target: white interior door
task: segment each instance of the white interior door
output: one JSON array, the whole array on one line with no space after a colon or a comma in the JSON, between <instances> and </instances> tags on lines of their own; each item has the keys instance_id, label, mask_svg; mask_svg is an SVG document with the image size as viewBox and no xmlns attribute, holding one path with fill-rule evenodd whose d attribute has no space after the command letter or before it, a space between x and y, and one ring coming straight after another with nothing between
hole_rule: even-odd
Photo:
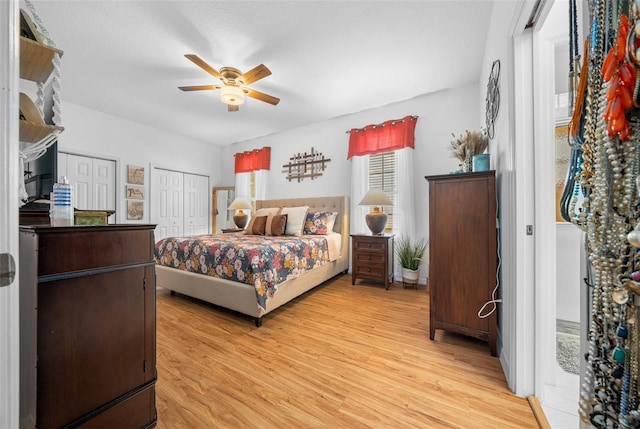
<instances>
[{"instance_id":1,"label":"white interior door","mask_svg":"<svg viewBox=\"0 0 640 429\"><path fill-rule=\"evenodd\" d=\"M92 208L92 187L93 175L92 158L63 153L59 153L59 158L66 158L66 163L67 167L66 171L61 171L59 162L58 176L66 176L73 189L73 207L82 210L87 210Z\"/></svg>"},{"instance_id":2,"label":"white interior door","mask_svg":"<svg viewBox=\"0 0 640 429\"><path fill-rule=\"evenodd\" d=\"M187 235L208 234L209 230L209 178L205 176L184 173L184 233Z\"/></svg>"},{"instance_id":3,"label":"white interior door","mask_svg":"<svg viewBox=\"0 0 640 429\"><path fill-rule=\"evenodd\" d=\"M0 166L0 238L0 254L6 254L5 263L10 258L18 259L18 187L22 169L19 165L18 150L18 91L19 87L18 78L19 53L18 36L19 32L17 27L19 6L18 0L0 1L0 41ZM18 260L13 271L16 277L12 279L8 273L0 275L0 342L0 428L16 428L19 424L19 293ZM10 271L4 262L4 267L1 271Z\"/></svg>"},{"instance_id":4,"label":"white interior door","mask_svg":"<svg viewBox=\"0 0 640 429\"><path fill-rule=\"evenodd\" d=\"M157 224L155 232L155 239L159 240L166 237L183 235L183 195L184 191L183 187L184 173L155 168L154 175L152 206L152 216L153 222Z\"/></svg>"},{"instance_id":5,"label":"white interior door","mask_svg":"<svg viewBox=\"0 0 640 429\"><path fill-rule=\"evenodd\" d=\"M58 156L58 176L66 176L73 188L73 207L82 210L115 210L116 206L116 161L65 153L60 152Z\"/></svg>"},{"instance_id":6,"label":"white interior door","mask_svg":"<svg viewBox=\"0 0 640 429\"><path fill-rule=\"evenodd\" d=\"M116 167L114 161L102 159L93 159L93 188L92 209L101 210L115 210L115 194L116 172L115 174Z\"/></svg>"}]
</instances>

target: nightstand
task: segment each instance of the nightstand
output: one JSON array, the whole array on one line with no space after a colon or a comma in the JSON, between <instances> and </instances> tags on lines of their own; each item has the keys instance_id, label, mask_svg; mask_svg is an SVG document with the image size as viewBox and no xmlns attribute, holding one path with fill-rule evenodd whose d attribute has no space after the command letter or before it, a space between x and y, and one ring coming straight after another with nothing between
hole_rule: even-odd
<instances>
[{"instance_id":1,"label":"nightstand","mask_svg":"<svg viewBox=\"0 0 640 429\"><path fill-rule=\"evenodd\" d=\"M236 233L244 231L244 229L238 228L223 228L220 230L224 233Z\"/></svg>"},{"instance_id":2,"label":"nightstand","mask_svg":"<svg viewBox=\"0 0 640 429\"><path fill-rule=\"evenodd\" d=\"M394 261L394 234L371 235L359 234L352 234L352 285L354 285L357 278L383 282L386 290L393 281Z\"/></svg>"}]
</instances>

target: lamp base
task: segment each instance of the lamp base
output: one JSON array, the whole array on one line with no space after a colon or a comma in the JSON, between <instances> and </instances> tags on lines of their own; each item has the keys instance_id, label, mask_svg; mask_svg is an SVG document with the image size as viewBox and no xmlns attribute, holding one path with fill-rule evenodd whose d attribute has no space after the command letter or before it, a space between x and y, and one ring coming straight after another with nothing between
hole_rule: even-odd
<instances>
[{"instance_id":1,"label":"lamp base","mask_svg":"<svg viewBox=\"0 0 640 429\"><path fill-rule=\"evenodd\" d=\"M373 235L381 235L385 228L387 223L388 217L386 213L379 211L375 211L367 214L366 217L366 223Z\"/></svg>"},{"instance_id":2,"label":"lamp base","mask_svg":"<svg viewBox=\"0 0 640 429\"><path fill-rule=\"evenodd\" d=\"M248 215L244 213L240 214L241 213L233 215L233 219L235 224L239 229L244 229L247 224L248 219Z\"/></svg>"}]
</instances>

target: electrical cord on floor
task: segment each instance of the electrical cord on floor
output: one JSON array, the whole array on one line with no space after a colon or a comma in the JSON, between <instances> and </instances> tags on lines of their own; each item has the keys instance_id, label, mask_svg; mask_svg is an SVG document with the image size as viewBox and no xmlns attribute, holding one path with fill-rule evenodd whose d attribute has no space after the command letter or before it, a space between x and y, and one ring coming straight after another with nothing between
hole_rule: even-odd
<instances>
[{"instance_id":1,"label":"electrical cord on floor","mask_svg":"<svg viewBox=\"0 0 640 429\"><path fill-rule=\"evenodd\" d=\"M502 303L502 299L496 299L497 292L499 288L500 282L501 252L500 243L501 229L497 224L497 238L497 256L498 262L496 270L496 284L492 292L491 296L491 300L487 301L480 309L477 314L479 318L487 318L497 310L497 303ZM483 315L483 313L487 307L493 303L493 306L489 312ZM498 207L498 198L496 194L496 207ZM498 217L496 213L496 222L498 222Z\"/></svg>"}]
</instances>

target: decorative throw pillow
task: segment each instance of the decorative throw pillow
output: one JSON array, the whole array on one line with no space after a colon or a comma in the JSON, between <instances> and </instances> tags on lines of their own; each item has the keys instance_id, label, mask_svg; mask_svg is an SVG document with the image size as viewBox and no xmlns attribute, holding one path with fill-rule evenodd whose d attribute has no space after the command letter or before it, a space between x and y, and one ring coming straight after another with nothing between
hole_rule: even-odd
<instances>
[{"instance_id":1,"label":"decorative throw pillow","mask_svg":"<svg viewBox=\"0 0 640 429\"><path fill-rule=\"evenodd\" d=\"M323 211L321 212L308 212L306 217L305 226L304 224L303 234L316 235L326 235L333 230L333 228L337 216L337 212L327 212Z\"/></svg>"},{"instance_id":2,"label":"decorative throw pillow","mask_svg":"<svg viewBox=\"0 0 640 429\"><path fill-rule=\"evenodd\" d=\"M267 218L269 216L254 216L253 220L254 220L253 224L252 225L252 234L255 235L265 235L266 226Z\"/></svg>"},{"instance_id":3,"label":"decorative throw pillow","mask_svg":"<svg viewBox=\"0 0 640 429\"><path fill-rule=\"evenodd\" d=\"M281 236L285 234L286 225L287 221L287 214L278 214L276 215L268 215L267 217L265 231L265 235L270 236Z\"/></svg>"},{"instance_id":4,"label":"decorative throw pillow","mask_svg":"<svg viewBox=\"0 0 640 429\"><path fill-rule=\"evenodd\" d=\"M284 207L281 212L281 214L286 214L288 215L286 224L285 235L289 235L298 236L302 234L303 227L308 209L308 206L301 206L297 207Z\"/></svg>"},{"instance_id":5,"label":"decorative throw pillow","mask_svg":"<svg viewBox=\"0 0 640 429\"><path fill-rule=\"evenodd\" d=\"M253 234L253 223L255 222L255 218L259 216L266 216L270 214L277 214L282 210L278 207L273 207L275 208L263 208L259 209L254 213L247 226L244 233L249 235Z\"/></svg>"}]
</instances>

